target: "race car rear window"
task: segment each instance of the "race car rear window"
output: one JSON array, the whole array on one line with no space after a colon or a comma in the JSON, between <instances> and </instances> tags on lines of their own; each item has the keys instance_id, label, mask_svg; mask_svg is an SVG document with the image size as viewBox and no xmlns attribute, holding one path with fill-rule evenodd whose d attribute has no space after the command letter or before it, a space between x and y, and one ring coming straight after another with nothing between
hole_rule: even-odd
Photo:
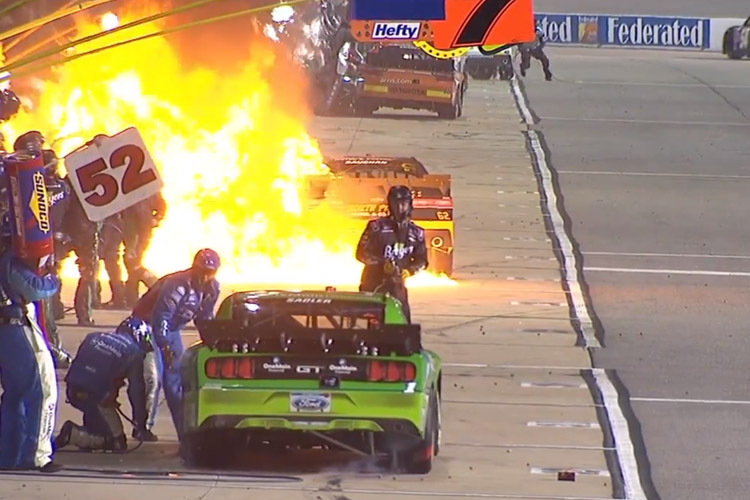
<instances>
[{"instance_id":1,"label":"race car rear window","mask_svg":"<svg viewBox=\"0 0 750 500\"><path fill-rule=\"evenodd\" d=\"M385 46L376 51L368 53L366 57L366 64L374 67L388 69L398 69L422 71L426 71L440 73L451 73L454 69L454 63L452 59L439 59L433 57L421 50L412 50L394 46Z\"/></svg>"},{"instance_id":2,"label":"race car rear window","mask_svg":"<svg viewBox=\"0 0 750 500\"><path fill-rule=\"evenodd\" d=\"M315 303L289 303L279 299L265 301L261 300L244 302L236 305L233 316L250 327L269 327L293 330L308 329L322 330L329 329L350 329L355 330L373 328L383 324L385 308L383 304L352 301L333 301L327 304Z\"/></svg>"}]
</instances>

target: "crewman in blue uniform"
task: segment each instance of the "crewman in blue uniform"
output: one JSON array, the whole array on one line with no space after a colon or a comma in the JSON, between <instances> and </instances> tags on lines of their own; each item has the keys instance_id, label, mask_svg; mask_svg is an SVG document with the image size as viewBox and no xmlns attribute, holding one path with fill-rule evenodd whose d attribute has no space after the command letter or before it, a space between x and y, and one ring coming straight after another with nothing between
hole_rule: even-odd
<instances>
[{"instance_id":1,"label":"crewman in blue uniform","mask_svg":"<svg viewBox=\"0 0 750 500\"><path fill-rule=\"evenodd\" d=\"M121 452L127 450L127 441L118 412L118 393L128 379L128 396L132 410L135 438L142 438L146 430L146 391L144 377L144 356L153 350L150 326L144 321L130 317L121 323L115 332L97 332L88 334L82 342L65 378L67 385L66 396L71 405L83 413L83 427L68 420L64 423L55 442L57 450L71 444L87 451L99 450Z\"/></svg>"},{"instance_id":2,"label":"crewman in blue uniform","mask_svg":"<svg viewBox=\"0 0 750 500\"><path fill-rule=\"evenodd\" d=\"M157 351L146 359L146 381L148 392L149 419L146 440L151 441L159 440L151 430L155 422L160 387L163 383L166 400L179 438L182 434L182 390L180 370L180 360L184 350L180 330L191 321L198 319L213 319L214 309L220 295L220 286L215 276L220 266L220 256L212 249L202 249L195 254L192 268L163 276L140 298L133 309L132 316L148 322L153 330Z\"/></svg>"},{"instance_id":3,"label":"crewman in blue uniform","mask_svg":"<svg viewBox=\"0 0 750 500\"><path fill-rule=\"evenodd\" d=\"M11 232L9 221L0 226L0 381L3 391L0 401L0 470L39 470L43 472L58 472L62 467L53 461L52 434L54 429L57 401L57 383L52 356L35 316L33 303L52 297L60 286L56 277L48 272L41 277L33 267L16 256L12 249Z\"/></svg>"}]
</instances>

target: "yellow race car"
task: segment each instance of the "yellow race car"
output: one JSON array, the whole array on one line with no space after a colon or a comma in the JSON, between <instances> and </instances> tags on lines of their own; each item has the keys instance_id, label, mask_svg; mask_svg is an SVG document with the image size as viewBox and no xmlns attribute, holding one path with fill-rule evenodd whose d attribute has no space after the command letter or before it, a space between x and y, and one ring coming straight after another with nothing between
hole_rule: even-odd
<instances>
[{"instance_id":1,"label":"yellow race car","mask_svg":"<svg viewBox=\"0 0 750 500\"><path fill-rule=\"evenodd\" d=\"M309 193L314 202L324 200L334 207L338 207L349 215L364 222L371 219L387 215L386 195L392 185L406 185L412 191L414 198L414 210L412 218L416 224L425 230L428 250L428 270L450 276L453 272L453 254L455 237L450 175L429 174L424 165L414 157L389 157L368 155L327 158L323 161L330 171L327 175L309 176Z\"/></svg>"}]
</instances>

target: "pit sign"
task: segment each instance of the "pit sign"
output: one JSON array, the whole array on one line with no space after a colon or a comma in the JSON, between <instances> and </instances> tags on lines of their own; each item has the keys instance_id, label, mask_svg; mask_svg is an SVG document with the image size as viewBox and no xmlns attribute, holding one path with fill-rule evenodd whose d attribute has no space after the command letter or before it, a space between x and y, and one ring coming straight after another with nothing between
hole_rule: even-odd
<instances>
[{"instance_id":1,"label":"pit sign","mask_svg":"<svg viewBox=\"0 0 750 500\"><path fill-rule=\"evenodd\" d=\"M113 136L98 136L88 144L66 156L65 165L70 180L88 218L94 222L102 220L159 193L163 186L163 182L140 134L136 128L131 127Z\"/></svg>"}]
</instances>

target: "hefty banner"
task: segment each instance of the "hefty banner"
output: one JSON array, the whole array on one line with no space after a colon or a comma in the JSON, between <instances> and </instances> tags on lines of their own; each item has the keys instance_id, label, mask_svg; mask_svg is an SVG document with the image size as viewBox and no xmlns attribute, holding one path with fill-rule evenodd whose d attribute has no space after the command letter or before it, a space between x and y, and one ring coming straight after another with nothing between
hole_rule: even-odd
<instances>
[{"instance_id":1,"label":"hefty banner","mask_svg":"<svg viewBox=\"0 0 750 500\"><path fill-rule=\"evenodd\" d=\"M711 20L706 18L661 17L657 16L630 16L587 14L560 14L539 13L535 15L537 24L545 34L549 44L563 44L626 47L678 48L682 49L705 50L712 48L711 27Z\"/></svg>"}]
</instances>

